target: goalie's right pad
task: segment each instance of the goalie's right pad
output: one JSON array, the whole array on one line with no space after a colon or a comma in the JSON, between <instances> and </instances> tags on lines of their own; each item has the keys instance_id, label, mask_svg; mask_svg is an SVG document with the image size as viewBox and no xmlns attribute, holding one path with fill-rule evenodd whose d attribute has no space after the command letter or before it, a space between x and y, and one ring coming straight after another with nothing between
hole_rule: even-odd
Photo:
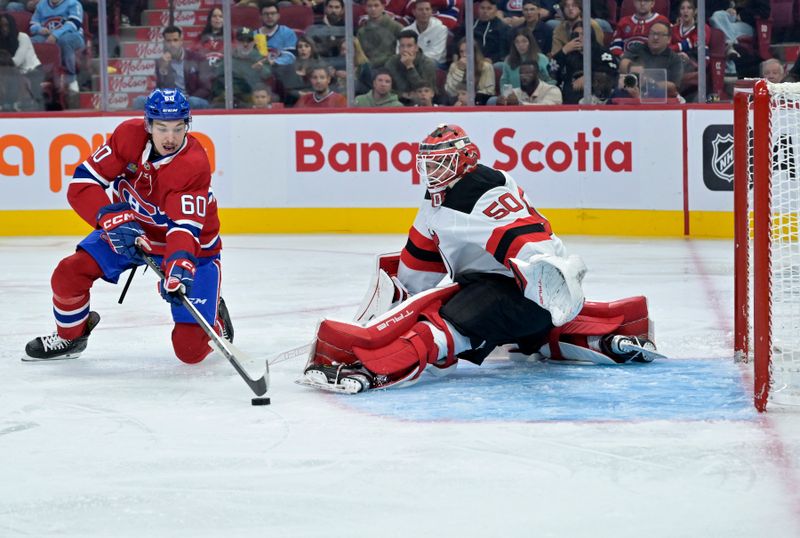
<instances>
[{"instance_id":1,"label":"goalie's right pad","mask_svg":"<svg viewBox=\"0 0 800 538\"><path fill-rule=\"evenodd\" d=\"M350 364L358 360L353 352L354 345L366 349L375 349L387 345L411 329L418 321L421 313L436 306L436 311L461 288L457 283L445 287L430 289L415 295L388 312L375 318L364 326L358 324L326 319L321 322L317 331L315 349L307 365L316 364L330 365L339 363Z\"/></svg>"},{"instance_id":2,"label":"goalie's right pad","mask_svg":"<svg viewBox=\"0 0 800 538\"><path fill-rule=\"evenodd\" d=\"M445 333L448 343L447 357L436 364L439 368L450 367L454 362L452 336L446 324L439 315L439 310L444 302L448 301L461 288L457 283L441 288L436 288L419 293L385 314L373 320L365 326L332 320L323 320L319 326L314 350L306 367L305 372L318 366L351 365L362 366L378 379L376 386L384 386L408 379L415 380L428 362L436 362L439 354L429 327L424 320Z\"/></svg>"},{"instance_id":3,"label":"goalie's right pad","mask_svg":"<svg viewBox=\"0 0 800 538\"><path fill-rule=\"evenodd\" d=\"M516 258L509 258L509 265L525 297L531 300L549 312L550 312L553 326L560 327L577 316L584 304L584 296L582 288L582 281L587 271L586 267L581 258L575 255L564 257L547 254L537 254L530 257L527 261Z\"/></svg>"}]
</instances>

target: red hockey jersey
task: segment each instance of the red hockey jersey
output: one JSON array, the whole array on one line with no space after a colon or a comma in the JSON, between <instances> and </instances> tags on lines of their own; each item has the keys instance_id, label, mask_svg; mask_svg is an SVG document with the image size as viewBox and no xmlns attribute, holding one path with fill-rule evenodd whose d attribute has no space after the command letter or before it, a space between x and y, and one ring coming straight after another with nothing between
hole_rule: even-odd
<instances>
[{"instance_id":1,"label":"red hockey jersey","mask_svg":"<svg viewBox=\"0 0 800 538\"><path fill-rule=\"evenodd\" d=\"M669 29L671 26L668 19L664 16L657 13L653 13L645 19L641 19L635 14L624 17L618 21L612 40L612 44L609 48L612 53L617 56L621 55L630 48L633 43L641 43L646 44L650 28L657 22L666 24Z\"/></svg>"},{"instance_id":2,"label":"red hockey jersey","mask_svg":"<svg viewBox=\"0 0 800 538\"><path fill-rule=\"evenodd\" d=\"M168 156L156 156L143 119L132 119L124 122L117 127L107 143L99 148L76 169L67 193L69 202L75 211L93 227L97 226L96 217L100 208L109 203L106 191L111 186L113 202L127 202L136 214L137 219L154 248L154 253L167 256L178 250L185 250L197 256L211 256L221 251L217 202L211 190L210 164L204 149L196 139L188 134L179 150Z\"/></svg>"}]
</instances>

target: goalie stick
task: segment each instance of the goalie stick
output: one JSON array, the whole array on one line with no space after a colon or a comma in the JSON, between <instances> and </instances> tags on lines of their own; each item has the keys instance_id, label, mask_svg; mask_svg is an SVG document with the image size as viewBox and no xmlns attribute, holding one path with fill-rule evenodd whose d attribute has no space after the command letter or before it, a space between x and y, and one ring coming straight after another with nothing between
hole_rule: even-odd
<instances>
[{"instance_id":1,"label":"goalie stick","mask_svg":"<svg viewBox=\"0 0 800 538\"><path fill-rule=\"evenodd\" d=\"M241 365L242 360L250 359L247 355L232 344L217 334L180 289L177 293L180 298L181 302L198 324L208 336L216 349L229 361L237 372L257 396L263 396L268 391L269 367L269 362L266 362L266 372L259 378L255 379L251 378ZM163 273L152 257L142 251L145 262L161 280L165 279Z\"/></svg>"}]
</instances>

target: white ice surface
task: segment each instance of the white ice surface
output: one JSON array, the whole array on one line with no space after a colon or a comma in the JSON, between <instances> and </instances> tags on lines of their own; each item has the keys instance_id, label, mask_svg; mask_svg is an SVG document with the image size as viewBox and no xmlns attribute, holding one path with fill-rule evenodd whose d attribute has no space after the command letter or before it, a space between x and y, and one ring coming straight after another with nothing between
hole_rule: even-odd
<instances>
[{"instance_id":1,"label":"white ice surface","mask_svg":"<svg viewBox=\"0 0 800 538\"><path fill-rule=\"evenodd\" d=\"M76 238L0 238L2 323L0 327L0 536L135 537L298 537L452 536L457 537L798 537L800 528L800 413L775 413L743 420L625 420L517 421L403 420L350 405L345 396L322 394L294 384L305 359L280 362L271 371L271 407L252 407L249 390L226 361L215 354L196 366L183 365L171 354L169 310L156 294L153 274L137 275L124 305L116 304L121 287L97 282L91 304L103 317L81 359L45 364L19 362L26 341L53 329L48 279L56 263L73 249ZM360 300L370 277L374 253L398 250L405 240L398 236L226 236L223 291L235 322L237 346L258 358L244 365L255 374L263 371L263 358L307 342L321 316L349 318ZM732 244L728 241L608 239L565 237L570 252L582 254L590 270L585 282L589 298L604 300L643 293L648 296L661 350L673 358L732 360ZM419 387L408 393L409 405L419 405ZM748 391L749 374L742 368L741 392Z\"/></svg>"}]
</instances>

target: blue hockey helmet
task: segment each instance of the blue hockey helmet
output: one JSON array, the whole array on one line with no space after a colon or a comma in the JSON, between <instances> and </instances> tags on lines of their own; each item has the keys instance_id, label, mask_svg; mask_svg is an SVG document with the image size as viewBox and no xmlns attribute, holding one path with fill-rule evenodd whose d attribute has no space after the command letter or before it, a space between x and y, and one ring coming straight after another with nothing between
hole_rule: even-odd
<instances>
[{"instance_id":1,"label":"blue hockey helmet","mask_svg":"<svg viewBox=\"0 0 800 538\"><path fill-rule=\"evenodd\" d=\"M157 88L150 93L145 102L144 110L146 123L148 130L154 120L168 121L183 120L189 127L191 123L191 110L188 100L179 88L167 89Z\"/></svg>"}]
</instances>

